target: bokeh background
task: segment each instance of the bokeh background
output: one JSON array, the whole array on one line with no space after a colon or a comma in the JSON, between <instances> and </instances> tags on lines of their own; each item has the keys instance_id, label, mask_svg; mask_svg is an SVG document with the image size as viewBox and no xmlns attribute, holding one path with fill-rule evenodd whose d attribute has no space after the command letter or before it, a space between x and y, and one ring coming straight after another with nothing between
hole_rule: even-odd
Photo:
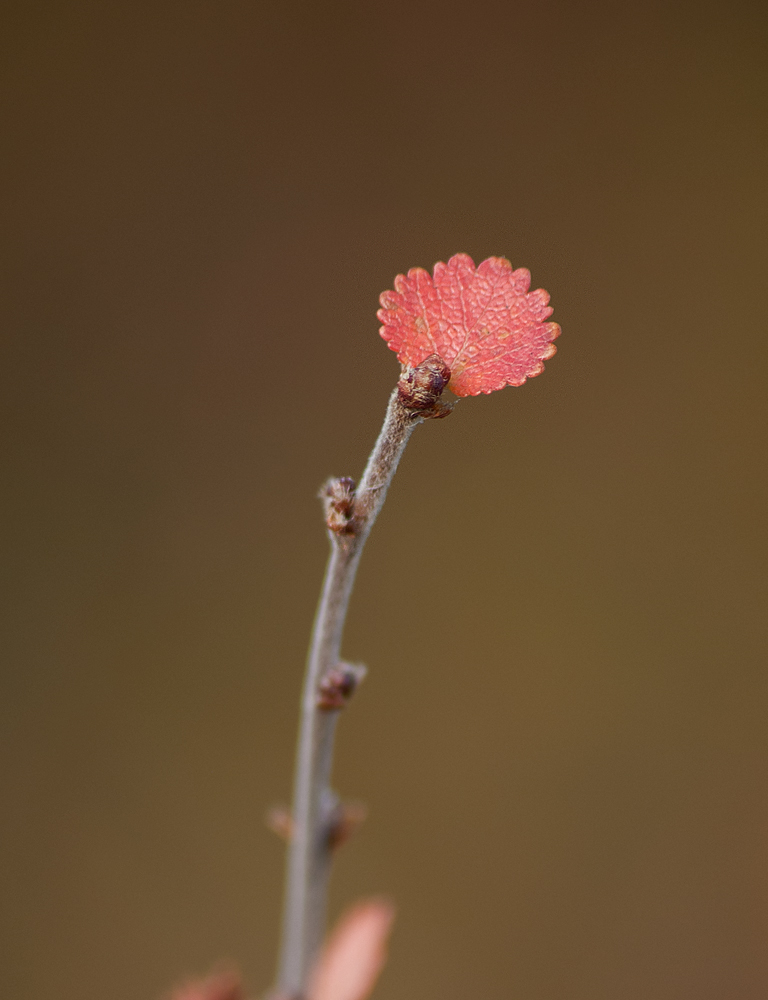
<instances>
[{"instance_id":1,"label":"bokeh background","mask_svg":"<svg viewBox=\"0 0 768 1000\"><path fill-rule=\"evenodd\" d=\"M462 402L450 419L417 430L364 559L345 640L346 656L368 663L370 675L340 727L336 787L368 803L370 818L336 864L331 910L372 892L391 895L400 910L379 1000L482 997L486 1000L717 1000L768 996L768 747L766 663L766 267L768 263L768 15L759 3L513 3L35 3L7 6L0 38L4 137L2 196L3 479L1 996L14 1000L155 1000L178 979L227 959L239 965L254 996L273 979L282 882L283 846L262 824L266 808L289 797L300 675L327 549L315 491L328 474L359 474L378 429L398 365L378 336L377 299L398 272L461 252L507 256L549 291L563 334L544 374L524 387Z\"/></svg>"}]
</instances>

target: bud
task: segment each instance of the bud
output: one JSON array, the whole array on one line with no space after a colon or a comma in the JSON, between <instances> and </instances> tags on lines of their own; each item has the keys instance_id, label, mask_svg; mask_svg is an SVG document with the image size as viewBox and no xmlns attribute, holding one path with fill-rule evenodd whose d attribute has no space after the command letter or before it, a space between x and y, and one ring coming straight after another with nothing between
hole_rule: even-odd
<instances>
[{"instance_id":1,"label":"bud","mask_svg":"<svg viewBox=\"0 0 768 1000\"><path fill-rule=\"evenodd\" d=\"M365 676L366 668L361 664L353 664L342 662L335 668L328 671L319 683L317 706L321 711L331 711L343 708L347 703L358 686Z\"/></svg>"},{"instance_id":2,"label":"bud","mask_svg":"<svg viewBox=\"0 0 768 1000\"><path fill-rule=\"evenodd\" d=\"M433 353L415 367L406 367L402 372L398 385L398 394L401 402L408 409L417 411L428 410L435 406L451 377L450 369L439 355Z\"/></svg>"},{"instance_id":3,"label":"bud","mask_svg":"<svg viewBox=\"0 0 768 1000\"><path fill-rule=\"evenodd\" d=\"M327 527L336 534L350 534L354 532L354 526L353 521L356 484L351 477L341 477L327 481L320 494L323 503Z\"/></svg>"}]
</instances>

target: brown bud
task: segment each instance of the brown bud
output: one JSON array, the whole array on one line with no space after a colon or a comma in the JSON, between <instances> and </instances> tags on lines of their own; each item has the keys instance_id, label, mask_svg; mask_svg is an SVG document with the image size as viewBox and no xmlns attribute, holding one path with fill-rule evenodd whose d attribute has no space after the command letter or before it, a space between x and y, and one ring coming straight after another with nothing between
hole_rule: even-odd
<instances>
[{"instance_id":1,"label":"brown bud","mask_svg":"<svg viewBox=\"0 0 768 1000\"><path fill-rule=\"evenodd\" d=\"M354 526L353 522L356 482L349 477L342 477L329 480L324 486L320 495L323 502L327 528L337 534L350 534L354 532Z\"/></svg>"},{"instance_id":2,"label":"brown bud","mask_svg":"<svg viewBox=\"0 0 768 1000\"><path fill-rule=\"evenodd\" d=\"M277 805L270 808L266 816L266 824L268 828L286 842L290 841L293 834L293 820L289 809L283 805Z\"/></svg>"},{"instance_id":3,"label":"brown bud","mask_svg":"<svg viewBox=\"0 0 768 1000\"><path fill-rule=\"evenodd\" d=\"M347 703L365 675L365 667L357 664L340 663L337 667L328 671L319 684L317 705L321 711L331 711L343 708Z\"/></svg>"},{"instance_id":4,"label":"brown bud","mask_svg":"<svg viewBox=\"0 0 768 1000\"><path fill-rule=\"evenodd\" d=\"M367 817L367 808L363 803L340 803L328 827L328 844L332 850L342 846L359 828Z\"/></svg>"},{"instance_id":5,"label":"brown bud","mask_svg":"<svg viewBox=\"0 0 768 1000\"><path fill-rule=\"evenodd\" d=\"M398 394L401 402L408 410L423 411L434 408L451 377L450 368L436 353L428 357L417 366L404 368L398 383Z\"/></svg>"}]
</instances>

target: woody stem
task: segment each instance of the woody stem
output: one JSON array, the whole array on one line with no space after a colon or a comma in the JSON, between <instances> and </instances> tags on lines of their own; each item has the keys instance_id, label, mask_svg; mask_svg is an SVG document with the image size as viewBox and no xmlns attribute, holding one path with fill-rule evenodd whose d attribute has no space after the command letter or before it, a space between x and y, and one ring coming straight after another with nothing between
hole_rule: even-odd
<instances>
[{"instance_id":1,"label":"woody stem","mask_svg":"<svg viewBox=\"0 0 768 1000\"><path fill-rule=\"evenodd\" d=\"M443 363L429 358L415 369L407 369L390 397L384 423L361 480L342 515L334 518L327 502L329 537L331 550L311 638L303 690L292 809L292 827L288 852L282 938L276 993L287 1000L300 1000L305 996L307 980L324 934L327 887L330 872L333 826L338 820L338 802L330 788L334 735L341 705L329 706L320 695L323 683L339 666L343 627L361 553L414 427L427 417L440 415L438 399L450 375ZM325 495L331 495L335 486L350 482L338 480L330 482Z\"/></svg>"}]
</instances>

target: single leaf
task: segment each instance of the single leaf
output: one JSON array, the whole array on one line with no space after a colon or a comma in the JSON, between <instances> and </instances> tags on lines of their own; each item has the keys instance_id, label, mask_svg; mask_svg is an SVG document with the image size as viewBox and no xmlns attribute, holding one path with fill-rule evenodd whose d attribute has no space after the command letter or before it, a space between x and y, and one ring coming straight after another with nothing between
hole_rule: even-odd
<instances>
[{"instance_id":1,"label":"single leaf","mask_svg":"<svg viewBox=\"0 0 768 1000\"><path fill-rule=\"evenodd\" d=\"M438 354L452 370L448 387L457 397L489 393L508 385L518 386L543 370L543 361L552 356L556 349L552 341L561 333L558 324L545 321L552 313L547 292L542 289L529 292L531 276L525 268L514 270L506 258L490 257L476 267L469 255L461 253L435 265L433 278L425 269L417 268L395 278L395 290L381 293L381 307L377 314L382 324L380 332L402 364L416 366L431 354Z\"/></svg>"},{"instance_id":2,"label":"single leaf","mask_svg":"<svg viewBox=\"0 0 768 1000\"><path fill-rule=\"evenodd\" d=\"M394 917L394 909L390 903L378 899L356 904L341 918L323 949L311 978L307 1000L367 1000L386 960L386 943Z\"/></svg>"}]
</instances>

